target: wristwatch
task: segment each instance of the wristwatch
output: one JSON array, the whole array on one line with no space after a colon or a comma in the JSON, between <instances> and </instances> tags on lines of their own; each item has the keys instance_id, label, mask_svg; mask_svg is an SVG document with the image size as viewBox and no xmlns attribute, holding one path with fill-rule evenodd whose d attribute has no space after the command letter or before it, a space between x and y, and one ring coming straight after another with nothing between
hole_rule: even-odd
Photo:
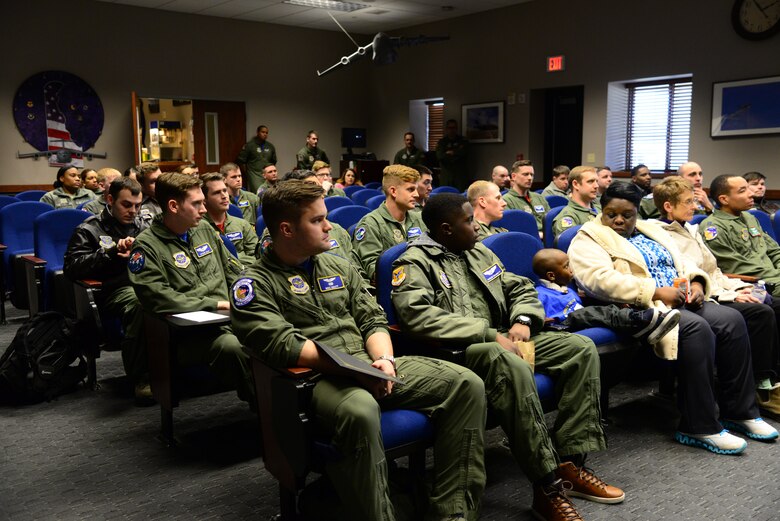
<instances>
[{"instance_id":1,"label":"wristwatch","mask_svg":"<svg viewBox=\"0 0 780 521\"><path fill-rule=\"evenodd\" d=\"M516 323L518 323L522 325L530 327L532 323L532 322L531 318L525 315L519 315L516 320Z\"/></svg>"},{"instance_id":2,"label":"wristwatch","mask_svg":"<svg viewBox=\"0 0 780 521\"><path fill-rule=\"evenodd\" d=\"M394 356L390 355L383 355L379 357L378 356L377 360L385 360L390 361L394 368L396 367L396 360Z\"/></svg>"}]
</instances>

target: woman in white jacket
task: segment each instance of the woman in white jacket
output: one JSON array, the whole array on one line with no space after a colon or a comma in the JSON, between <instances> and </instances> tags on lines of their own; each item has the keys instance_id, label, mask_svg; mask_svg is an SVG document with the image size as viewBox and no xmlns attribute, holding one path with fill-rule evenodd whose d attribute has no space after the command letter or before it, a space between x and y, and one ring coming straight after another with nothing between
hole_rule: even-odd
<instances>
[{"instance_id":1,"label":"woman in white jacket","mask_svg":"<svg viewBox=\"0 0 780 521\"><path fill-rule=\"evenodd\" d=\"M670 236L656 224L636 220L642 193L635 186L625 183L613 183L602 196L602 213L594 220L584 225L569 247L570 264L577 281L587 294L601 301L626 304L637 307L679 308L681 312L678 334L670 333L656 347L656 354L664 359L678 360L678 406L681 416L675 439L683 444L704 448L719 454L735 454L743 451L748 443L728 432L727 427L755 439L775 439L778 435L777 431L759 417L755 399L748 335L744 320L737 311L706 301L709 294L709 276L687 261L679 252ZM717 401L722 419L718 422L713 375L716 366L721 390ZM690 291L688 295L672 283L675 278L688 278Z\"/></svg>"}]
</instances>

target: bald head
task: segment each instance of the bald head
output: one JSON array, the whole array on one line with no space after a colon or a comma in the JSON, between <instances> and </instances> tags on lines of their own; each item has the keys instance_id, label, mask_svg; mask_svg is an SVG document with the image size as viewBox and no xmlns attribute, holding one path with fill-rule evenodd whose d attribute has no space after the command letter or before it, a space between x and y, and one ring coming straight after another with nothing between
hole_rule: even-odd
<instances>
[{"instance_id":1,"label":"bald head","mask_svg":"<svg viewBox=\"0 0 780 521\"><path fill-rule=\"evenodd\" d=\"M681 164L676 173L681 177L689 181L695 188L700 189L702 188L703 176L702 169L698 163L692 162L688 162Z\"/></svg>"},{"instance_id":2,"label":"bald head","mask_svg":"<svg viewBox=\"0 0 780 521\"><path fill-rule=\"evenodd\" d=\"M511 184L511 179L507 168L501 165L498 165L493 168L491 176L492 182L497 185L501 189L506 189L510 188Z\"/></svg>"}]
</instances>

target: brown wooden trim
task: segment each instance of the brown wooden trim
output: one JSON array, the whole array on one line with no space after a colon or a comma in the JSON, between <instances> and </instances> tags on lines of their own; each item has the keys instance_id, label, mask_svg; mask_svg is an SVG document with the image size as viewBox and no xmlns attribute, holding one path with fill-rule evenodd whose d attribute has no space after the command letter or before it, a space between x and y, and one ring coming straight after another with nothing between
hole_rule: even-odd
<instances>
[{"instance_id":1,"label":"brown wooden trim","mask_svg":"<svg viewBox=\"0 0 780 521\"><path fill-rule=\"evenodd\" d=\"M32 190L41 190L50 191L54 188L50 182L49 184L37 185L0 185L0 193L7 194L16 194L23 191Z\"/></svg>"}]
</instances>

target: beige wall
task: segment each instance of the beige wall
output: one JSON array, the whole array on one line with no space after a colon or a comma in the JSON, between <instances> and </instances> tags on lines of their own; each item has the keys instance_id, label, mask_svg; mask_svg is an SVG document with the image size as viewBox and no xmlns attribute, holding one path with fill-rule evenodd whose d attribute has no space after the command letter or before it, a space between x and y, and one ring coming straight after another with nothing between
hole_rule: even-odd
<instances>
[{"instance_id":1,"label":"beige wall","mask_svg":"<svg viewBox=\"0 0 780 521\"><path fill-rule=\"evenodd\" d=\"M402 48L398 64L376 68L366 60L319 79L314 73L351 50L349 41L339 33L148 10L92 1L3 1L0 41L3 57L3 79L0 83L0 105L6 111L0 121L0 185L51 182L55 171L43 161L15 159L16 151L31 151L15 127L10 109L14 92L22 81L38 71L56 69L74 73L90 83L101 97L106 115L105 129L94 150L109 153L109 159L86 162L94 168L110 165L122 169L132 162L130 90L145 96L246 100L248 136L260 122L269 125L282 170L289 167L309 128L321 130L321 143L333 160L339 156L340 127L369 126L369 149L388 159L402 146L402 135L408 126L408 100L444 96L447 116L460 119L460 104L505 99L510 92L526 95L526 103L506 106L506 144L473 145L472 171L487 176L494 163L511 163L518 153L530 157L529 90L583 84L585 88L583 159L592 151L598 164L604 160L607 82L688 73L694 74L694 91L690 157L701 163L709 180L718 173L757 170L769 175L769 188L780 188L780 173L777 169L780 136L712 140L708 135L712 82L780 74L780 35L761 43L740 39L730 27L731 0L656 0L651 2L544 0L391 33L395 35L450 35L450 41ZM546 55L566 54L566 72L551 75L543 71Z\"/></svg>"},{"instance_id":2,"label":"beige wall","mask_svg":"<svg viewBox=\"0 0 780 521\"><path fill-rule=\"evenodd\" d=\"M253 136L258 123L270 126L270 141L276 145L282 171L294 165L294 153L304 144L307 131L313 127L321 132L321 146L336 160L340 154L340 127L367 127L368 95L359 78L370 72L370 63L359 63L341 72L318 79L315 72L350 51L350 42L339 33L143 9L86 0L45 0L25 1L13 0L0 3L0 45L3 69L0 85L0 185L52 183L56 172L44 160L16 159L16 152L34 152L23 140L15 125L11 108L15 91L26 78L43 70L62 70L75 74L90 84L100 96L105 112L104 132L92 151L109 153L107 160L84 161L92 169L110 165L122 170L133 163L130 91L134 90L142 96L246 101L248 136Z\"/></svg>"}]
</instances>

